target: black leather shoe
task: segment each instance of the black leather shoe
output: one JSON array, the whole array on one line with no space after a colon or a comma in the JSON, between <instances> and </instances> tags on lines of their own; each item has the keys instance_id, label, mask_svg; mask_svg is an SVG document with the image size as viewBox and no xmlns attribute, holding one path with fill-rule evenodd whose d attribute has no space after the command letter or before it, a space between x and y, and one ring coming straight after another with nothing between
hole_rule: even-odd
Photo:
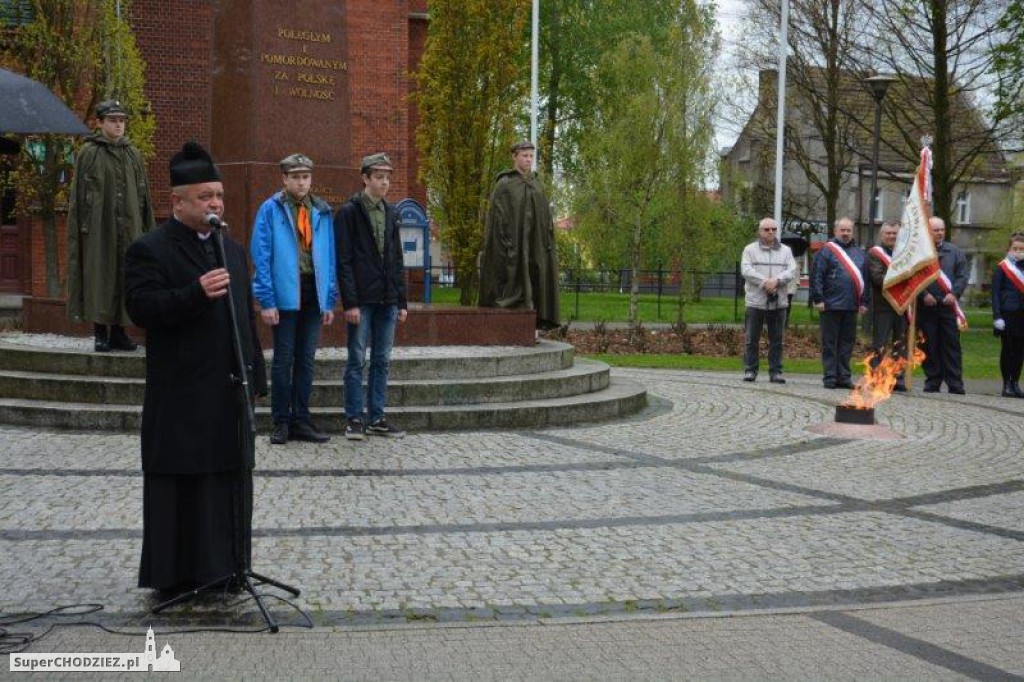
<instances>
[{"instance_id":1,"label":"black leather shoe","mask_svg":"<svg viewBox=\"0 0 1024 682\"><path fill-rule=\"evenodd\" d=\"M298 422L291 425L290 432L290 438L293 440L318 443L329 442L330 436L319 431L311 424L307 422Z\"/></svg>"},{"instance_id":2,"label":"black leather shoe","mask_svg":"<svg viewBox=\"0 0 1024 682\"><path fill-rule=\"evenodd\" d=\"M785 384L786 382L785 378L780 374L772 374L769 379L770 383L779 384Z\"/></svg>"},{"instance_id":3,"label":"black leather shoe","mask_svg":"<svg viewBox=\"0 0 1024 682\"><path fill-rule=\"evenodd\" d=\"M270 438L271 444L279 445L280 444L286 444L289 439L289 425L285 422L275 424L273 432Z\"/></svg>"},{"instance_id":4,"label":"black leather shoe","mask_svg":"<svg viewBox=\"0 0 1024 682\"><path fill-rule=\"evenodd\" d=\"M853 383L849 380L842 380L836 382L836 388L850 389L854 388Z\"/></svg>"},{"instance_id":5,"label":"black leather shoe","mask_svg":"<svg viewBox=\"0 0 1024 682\"><path fill-rule=\"evenodd\" d=\"M938 386L926 386L923 388L923 392L928 393L936 393L940 392L940 387Z\"/></svg>"},{"instance_id":6,"label":"black leather shoe","mask_svg":"<svg viewBox=\"0 0 1024 682\"><path fill-rule=\"evenodd\" d=\"M113 350L130 351L137 350L138 346L120 327L111 327L109 348Z\"/></svg>"},{"instance_id":7,"label":"black leather shoe","mask_svg":"<svg viewBox=\"0 0 1024 682\"><path fill-rule=\"evenodd\" d=\"M961 395L965 395L965 389L962 387L948 387L948 393L950 394Z\"/></svg>"},{"instance_id":8,"label":"black leather shoe","mask_svg":"<svg viewBox=\"0 0 1024 682\"><path fill-rule=\"evenodd\" d=\"M899 392L907 392L907 388L905 384L901 383L897 383L894 387L894 391Z\"/></svg>"},{"instance_id":9,"label":"black leather shoe","mask_svg":"<svg viewBox=\"0 0 1024 682\"><path fill-rule=\"evenodd\" d=\"M107 352L111 350L107 329L105 325L94 323L94 350L97 352Z\"/></svg>"},{"instance_id":10,"label":"black leather shoe","mask_svg":"<svg viewBox=\"0 0 1024 682\"><path fill-rule=\"evenodd\" d=\"M748 382L754 382L756 379L756 373L752 371L746 371L744 374L743 381Z\"/></svg>"},{"instance_id":11,"label":"black leather shoe","mask_svg":"<svg viewBox=\"0 0 1024 682\"><path fill-rule=\"evenodd\" d=\"M1022 390L1018 381L1013 381L1015 382L1011 382L1011 388L1015 397L1020 398L1024 398L1024 390Z\"/></svg>"},{"instance_id":12,"label":"black leather shoe","mask_svg":"<svg viewBox=\"0 0 1024 682\"><path fill-rule=\"evenodd\" d=\"M835 382L831 381L825 381L823 384L824 388L829 389L833 389L837 388L837 384Z\"/></svg>"}]
</instances>

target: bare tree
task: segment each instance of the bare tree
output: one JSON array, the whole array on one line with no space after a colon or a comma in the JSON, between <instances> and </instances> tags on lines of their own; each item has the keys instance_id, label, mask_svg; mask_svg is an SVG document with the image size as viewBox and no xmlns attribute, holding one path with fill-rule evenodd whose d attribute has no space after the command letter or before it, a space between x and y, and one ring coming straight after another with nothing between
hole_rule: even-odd
<instances>
[{"instance_id":1,"label":"bare tree","mask_svg":"<svg viewBox=\"0 0 1024 682\"><path fill-rule=\"evenodd\" d=\"M859 123L843 109L852 88L861 89L859 80L863 72L856 55L863 23L858 18L859 0L791 0L788 36L787 93L787 119L784 151L787 160L795 164L820 196L826 223L832 226L838 216L839 197L845 179L856 170ZM775 0L748 0L751 12L748 21L756 38L745 52L745 63L760 68L773 68L778 50L779 3ZM806 217L820 216L822 207L817 198L809 196L786 196L784 206L786 222L801 223ZM777 94L772 82L762 93L761 109L765 114L757 119L758 133L764 139L774 139L777 121L773 102Z\"/></svg>"},{"instance_id":2,"label":"bare tree","mask_svg":"<svg viewBox=\"0 0 1024 682\"><path fill-rule=\"evenodd\" d=\"M1001 160L994 122L981 120L980 107L993 88L993 46L999 35L998 22L1005 9L1004 4L983 0L915 0L911 2L881 2L862 0L862 9L874 40L864 48L864 65L896 75L901 81L885 100L885 118L898 136L883 137L883 142L893 152L903 155L912 166L920 147L920 138L927 133L933 137L933 197L935 214L948 217L952 215L957 184L972 177L993 172L992 164Z\"/></svg>"}]
</instances>

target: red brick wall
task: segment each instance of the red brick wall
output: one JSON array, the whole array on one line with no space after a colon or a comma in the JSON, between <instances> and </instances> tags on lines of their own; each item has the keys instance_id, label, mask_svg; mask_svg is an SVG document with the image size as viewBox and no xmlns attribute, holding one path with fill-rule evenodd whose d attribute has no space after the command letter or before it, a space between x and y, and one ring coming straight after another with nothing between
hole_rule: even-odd
<instances>
[{"instance_id":1,"label":"red brick wall","mask_svg":"<svg viewBox=\"0 0 1024 682\"><path fill-rule=\"evenodd\" d=\"M408 91L409 0L382 3L377 0L347 0L352 156L352 165L357 168L363 155L382 150L388 153L396 169L388 198L399 200L409 194L409 138L408 134L409 116L406 95Z\"/></svg>"},{"instance_id":2,"label":"red brick wall","mask_svg":"<svg viewBox=\"0 0 1024 682\"><path fill-rule=\"evenodd\" d=\"M376 0L339 0L346 3L352 168L358 168L362 155L385 150L397 168L388 197L396 201L411 195L425 205L426 190L415 181L418 157L415 151L415 127L419 117L407 96L413 86L409 73L418 65L426 35L426 22L422 17L428 0L397 0L385 4ZM157 118L156 155L149 163L148 172L158 222L170 217L168 162L189 138L210 146L214 48L214 0L134 0L131 21L147 68L145 89ZM29 241L31 295L45 296L44 238L37 222L33 221ZM64 279L66 240L60 231L61 274ZM358 184L343 192L359 190Z\"/></svg>"},{"instance_id":3,"label":"red brick wall","mask_svg":"<svg viewBox=\"0 0 1024 682\"><path fill-rule=\"evenodd\" d=\"M148 173L158 221L170 216L168 162L187 140L195 139L208 146L210 142L211 83L211 66L213 59L213 10L210 0L135 0L132 7L132 23L142 55L147 64L146 79L146 92L157 118L156 154L149 164Z\"/></svg>"}]
</instances>

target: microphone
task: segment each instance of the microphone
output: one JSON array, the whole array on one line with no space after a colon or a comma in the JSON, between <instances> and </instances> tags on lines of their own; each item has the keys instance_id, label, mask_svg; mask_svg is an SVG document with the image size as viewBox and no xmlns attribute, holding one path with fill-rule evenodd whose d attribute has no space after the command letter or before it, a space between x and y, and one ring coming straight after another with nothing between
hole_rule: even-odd
<instances>
[{"instance_id":1,"label":"microphone","mask_svg":"<svg viewBox=\"0 0 1024 682\"><path fill-rule=\"evenodd\" d=\"M227 223L222 221L216 214L211 213L206 216L204 220L205 224L209 225L210 227L218 229L227 227Z\"/></svg>"}]
</instances>

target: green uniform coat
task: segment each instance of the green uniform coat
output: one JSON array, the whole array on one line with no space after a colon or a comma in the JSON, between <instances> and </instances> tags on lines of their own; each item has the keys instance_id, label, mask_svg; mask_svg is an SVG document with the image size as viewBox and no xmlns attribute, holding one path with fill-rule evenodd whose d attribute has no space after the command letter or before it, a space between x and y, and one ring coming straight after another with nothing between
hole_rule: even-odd
<instances>
[{"instance_id":1,"label":"green uniform coat","mask_svg":"<svg viewBox=\"0 0 1024 682\"><path fill-rule=\"evenodd\" d=\"M124 303L123 268L125 252L130 244L155 226L154 214L142 157L138 150L124 137L116 142L109 141L99 130L86 139L79 151L70 190L68 224L68 314L71 320L105 324L125 325L129 322Z\"/></svg>"},{"instance_id":2,"label":"green uniform coat","mask_svg":"<svg viewBox=\"0 0 1024 682\"><path fill-rule=\"evenodd\" d=\"M485 307L518 308L534 309L537 314L537 328L549 329L560 325L557 262L553 222L548 201L534 173L525 177L513 169L500 174L490 199L482 258L479 305Z\"/></svg>"}]
</instances>

